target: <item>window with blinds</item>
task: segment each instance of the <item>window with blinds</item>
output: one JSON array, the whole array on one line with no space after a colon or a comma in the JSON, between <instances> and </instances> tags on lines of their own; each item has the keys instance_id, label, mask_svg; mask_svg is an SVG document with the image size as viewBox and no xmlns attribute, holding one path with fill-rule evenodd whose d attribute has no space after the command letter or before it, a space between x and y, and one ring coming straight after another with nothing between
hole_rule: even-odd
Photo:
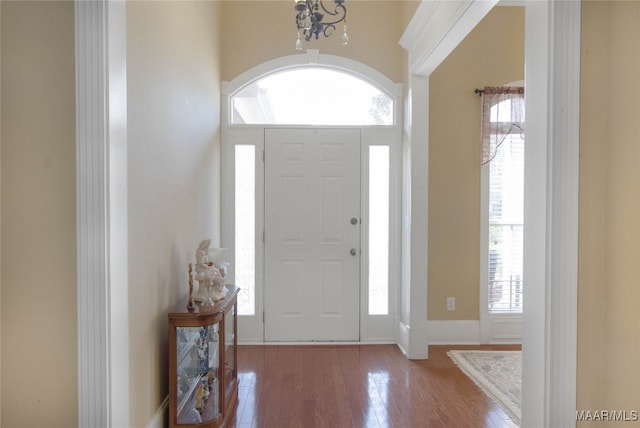
<instances>
[{"instance_id":1,"label":"window with blinds","mask_svg":"<svg viewBox=\"0 0 640 428\"><path fill-rule=\"evenodd\" d=\"M495 148L493 159L484 167L489 168L488 259L488 305L489 313L522 313L523 303L523 218L524 186L524 136L519 132L513 132L507 135L495 134L490 137Z\"/></svg>"}]
</instances>

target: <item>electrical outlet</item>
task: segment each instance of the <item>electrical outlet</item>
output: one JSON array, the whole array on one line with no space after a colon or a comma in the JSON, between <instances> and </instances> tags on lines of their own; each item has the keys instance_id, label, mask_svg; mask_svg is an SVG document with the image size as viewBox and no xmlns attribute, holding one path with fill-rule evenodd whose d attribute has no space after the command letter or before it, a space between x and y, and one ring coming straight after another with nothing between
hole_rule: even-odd
<instances>
[{"instance_id":1,"label":"electrical outlet","mask_svg":"<svg viewBox=\"0 0 640 428\"><path fill-rule=\"evenodd\" d=\"M448 297L447 300L447 310L450 311L455 311L455 297Z\"/></svg>"}]
</instances>

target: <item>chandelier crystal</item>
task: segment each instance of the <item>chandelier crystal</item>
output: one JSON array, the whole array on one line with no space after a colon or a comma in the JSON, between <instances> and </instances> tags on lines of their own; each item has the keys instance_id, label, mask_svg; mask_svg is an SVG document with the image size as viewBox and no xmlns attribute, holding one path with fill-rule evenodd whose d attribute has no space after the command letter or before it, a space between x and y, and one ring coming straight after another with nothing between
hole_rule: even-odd
<instances>
[{"instance_id":1,"label":"chandelier crystal","mask_svg":"<svg viewBox=\"0 0 640 428\"><path fill-rule=\"evenodd\" d=\"M349 41L349 37L347 33L346 18L346 8L344 5L345 0L333 0L334 5L333 10L327 9L323 0L295 0L296 20L297 35L296 46L296 50L302 50L302 46L301 34L308 43L313 36L317 40L321 34L328 38L335 31L337 23L344 22L344 28L342 38L342 44L347 45Z\"/></svg>"}]
</instances>

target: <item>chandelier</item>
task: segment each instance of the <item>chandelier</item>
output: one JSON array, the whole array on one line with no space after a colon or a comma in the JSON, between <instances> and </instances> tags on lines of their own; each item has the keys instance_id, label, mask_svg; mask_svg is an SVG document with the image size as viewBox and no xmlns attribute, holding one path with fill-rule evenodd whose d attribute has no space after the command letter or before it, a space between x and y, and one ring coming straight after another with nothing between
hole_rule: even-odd
<instances>
[{"instance_id":1,"label":"chandelier","mask_svg":"<svg viewBox=\"0 0 640 428\"><path fill-rule=\"evenodd\" d=\"M344 5L345 0L333 0L334 5L333 12L325 7L324 0L295 0L297 36L296 47L297 50L302 50L301 31L306 41L310 41L314 35L317 40L321 34L328 38L336 29L335 25L341 22L345 22L342 39L342 44L347 45L349 40L346 23L346 8ZM328 21L323 21L326 17Z\"/></svg>"}]
</instances>

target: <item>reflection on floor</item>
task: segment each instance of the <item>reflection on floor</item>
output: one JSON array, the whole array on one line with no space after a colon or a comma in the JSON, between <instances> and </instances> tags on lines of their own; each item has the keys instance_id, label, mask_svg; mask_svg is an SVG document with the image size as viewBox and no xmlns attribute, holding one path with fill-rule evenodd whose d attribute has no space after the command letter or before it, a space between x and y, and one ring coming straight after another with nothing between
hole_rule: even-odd
<instances>
[{"instance_id":1,"label":"reflection on floor","mask_svg":"<svg viewBox=\"0 0 640 428\"><path fill-rule=\"evenodd\" d=\"M430 346L428 361L408 361L395 345L339 345L335 346L239 346L238 351L239 375L239 403L235 417L231 421L230 426L279 428L296 427L391 427L406 428L429 427L462 427L511 428L516 427L509 417L464 375L445 354L450 349L520 349L520 346Z\"/></svg>"}]
</instances>

